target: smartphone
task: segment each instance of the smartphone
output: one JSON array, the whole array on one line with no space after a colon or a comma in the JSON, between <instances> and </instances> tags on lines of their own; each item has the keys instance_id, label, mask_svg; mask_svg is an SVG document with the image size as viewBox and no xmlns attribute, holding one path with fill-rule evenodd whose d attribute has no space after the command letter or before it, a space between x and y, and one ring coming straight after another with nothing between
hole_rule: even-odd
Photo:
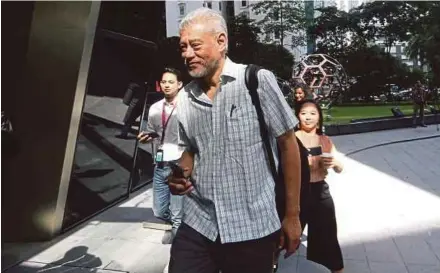
<instances>
[{"instance_id":1,"label":"smartphone","mask_svg":"<svg viewBox=\"0 0 440 273\"><path fill-rule=\"evenodd\" d=\"M308 149L309 151L309 155L312 156L318 156L322 154L322 147L320 146L316 146L318 147L313 147Z\"/></svg>"},{"instance_id":2,"label":"smartphone","mask_svg":"<svg viewBox=\"0 0 440 273\"><path fill-rule=\"evenodd\" d=\"M152 138L156 138L159 137L159 134L155 132L150 132L152 133L147 133L148 136Z\"/></svg>"},{"instance_id":3,"label":"smartphone","mask_svg":"<svg viewBox=\"0 0 440 273\"><path fill-rule=\"evenodd\" d=\"M173 172L173 176L180 178L184 178L185 177L184 174L184 170L176 163L172 162L168 162L168 163L171 168Z\"/></svg>"}]
</instances>

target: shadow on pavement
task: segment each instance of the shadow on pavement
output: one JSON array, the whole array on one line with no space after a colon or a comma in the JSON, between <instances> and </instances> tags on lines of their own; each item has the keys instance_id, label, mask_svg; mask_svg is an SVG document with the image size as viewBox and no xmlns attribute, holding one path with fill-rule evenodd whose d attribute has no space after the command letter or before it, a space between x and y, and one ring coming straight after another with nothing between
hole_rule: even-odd
<instances>
[{"instance_id":1,"label":"shadow on pavement","mask_svg":"<svg viewBox=\"0 0 440 273\"><path fill-rule=\"evenodd\" d=\"M75 246L65 253L63 257L59 259L48 264L44 263L36 262L24 262L2 272L13 273L31 273L35 272L42 273L42 272L61 273L72 272L70 273L79 272L97 272L98 268L102 266L102 262L100 258L92 254L88 253L88 246Z\"/></svg>"}]
</instances>

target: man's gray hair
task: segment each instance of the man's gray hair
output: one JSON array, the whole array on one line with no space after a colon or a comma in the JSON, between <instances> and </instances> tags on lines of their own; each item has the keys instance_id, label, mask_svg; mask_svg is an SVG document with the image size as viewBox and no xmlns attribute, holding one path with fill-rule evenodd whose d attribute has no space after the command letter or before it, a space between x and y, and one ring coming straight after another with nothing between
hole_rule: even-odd
<instances>
[{"instance_id":1,"label":"man's gray hair","mask_svg":"<svg viewBox=\"0 0 440 273\"><path fill-rule=\"evenodd\" d=\"M180 31L189 25L201 19L201 23L206 22L208 26L212 26L212 32L217 33L224 32L228 37L227 26L226 21L220 13L211 9L207 8L199 8L187 14L180 23L179 30Z\"/></svg>"}]
</instances>

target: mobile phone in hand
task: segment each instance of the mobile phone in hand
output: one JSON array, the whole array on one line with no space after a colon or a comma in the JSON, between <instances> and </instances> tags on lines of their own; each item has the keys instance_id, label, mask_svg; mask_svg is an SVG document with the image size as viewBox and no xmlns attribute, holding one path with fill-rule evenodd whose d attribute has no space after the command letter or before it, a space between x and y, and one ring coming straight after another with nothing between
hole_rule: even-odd
<instances>
[{"instance_id":1,"label":"mobile phone in hand","mask_svg":"<svg viewBox=\"0 0 440 273\"><path fill-rule=\"evenodd\" d=\"M176 163L172 162L168 162L168 163L171 168L173 172L173 176L179 178L185 178L184 174L184 170Z\"/></svg>"},{"instance_id":2,"label":"mobile phone in hand","mask_svg":"<svg viewBox=\"0 0 440 273\"><path fill-rule=\"evenodd\" d=\"M322 147L320 146L315 147L309 148L309 155L312 156L318 156L322 154Z\"/></svg>"},{"instance_id":3,"label":"mobile phone in hand","mask_svg":"<svg viewBox=\"0 0 440 273\"><path fill-rule=\"evenodd\" d=\"M150 132L152 133L147 133L147 135L151 138L155 138L159 137L159 134L155 132Z\"/></svg>"}]
</instances>

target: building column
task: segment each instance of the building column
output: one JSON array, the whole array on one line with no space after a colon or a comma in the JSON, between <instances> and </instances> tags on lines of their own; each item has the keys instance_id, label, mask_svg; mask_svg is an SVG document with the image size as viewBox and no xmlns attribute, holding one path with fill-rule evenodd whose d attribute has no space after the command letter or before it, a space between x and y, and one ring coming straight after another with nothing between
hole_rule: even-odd
<instances>
[{"instance_id":1,"label":"building column","mask_svg":"<svg viewBox=\"0 0 440 273\"><path fill-rule=\"evenodd\" d=\"M90 61L101 2L69 2L57 1L56 2L8 2L2 3L3 24L12 31L6 31L4 49L9 53L2 74L8 88L2 92L2 107L11 118L15 137L19 146L17 154L10 158L2 158L8 168L2 182L2 241L33 241L50 239L60 232L61 228L81 115L86 89Z\"/></svg>"}]
</instances>

